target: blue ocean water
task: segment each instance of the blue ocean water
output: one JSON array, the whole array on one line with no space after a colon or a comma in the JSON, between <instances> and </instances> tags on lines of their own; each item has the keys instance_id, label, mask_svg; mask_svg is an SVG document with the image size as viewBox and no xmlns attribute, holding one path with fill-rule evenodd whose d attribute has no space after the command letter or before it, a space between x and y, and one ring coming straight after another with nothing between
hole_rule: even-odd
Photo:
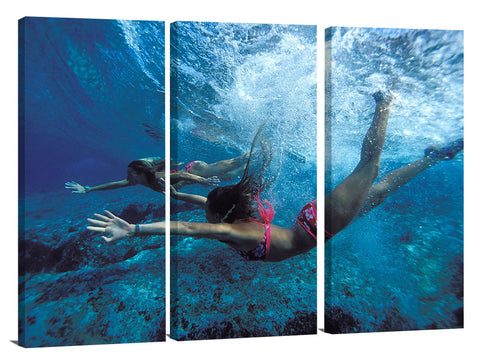
<instances>
[{"instance_id":1,"label":"blue ocean water","mask_svg":"<svg viewBox=\"0 0 480 360\"><path fill-rule=\"evenodd\" d=\"M165 258L164 237L139 238L113 244L104 243L99 236L86 230L86 218L107 209L135 222L146 222L164 219L165 207L164 196L139 186L115 191L74 194L63 188L66 181L74 181L89 186L125 179L127 166L134 159L150 156L164 156L165 101L164 96L164 22L42 18L25 18L19 23L20 95L20 181L19 208L20 218L19 343L25 346L48 346L127 342L160 341L165 338Z\"/></svg>"},{"instance_id":2,"label":"blue ocean water","mask_svg":"<svg viewBox=\"0 0 480 360\"><path fill-rule=\"evenodd\" d=\"M363 217L356 220L326 244L325 274L326 326L332 332L382 331L463 327L463 167L464 157L462 151L453 160L442 162L425 171L391 195L385 202ZM328 148L326 160L326 194L330 191L353 170L359 159L363 138L372 120L375 104L371 95L378 90L392 90L396 95L391 110L385 144L382 155L379 178L391 171L423 157L425 148L431 145L442 146L463 136L463 31L333 28L326 32L327 78L331 85L326 88L327 117L326 138Z\"/></svg>"},{"instance_id":3,"label":"blue ocean water","mask_svg":"<svg viewBox=\"0 0 480 360\"><path fill-rule=\"evenodd\" d=\"M290 227L303 206L316 197L316 26L179 22L171 26L172 85L171 94L172 157L180 161L202 160L208 163L235 157L249 151L254 137L261 124L266 121L265 132L273 146L274 156L269 172L277 179L261 196L273 204L276 212L273 223L281 226ZM278 263L249 262L240 257L232 248L215 240L171 237L172 259L171 332L172 338L184 340L316 333L317 290L316 285L316 250ZM204 210L178 203L173 205L174 220L206 222ZM209 189L196 185L181 190L207 196Z\"/></svg>"}]
</instances>

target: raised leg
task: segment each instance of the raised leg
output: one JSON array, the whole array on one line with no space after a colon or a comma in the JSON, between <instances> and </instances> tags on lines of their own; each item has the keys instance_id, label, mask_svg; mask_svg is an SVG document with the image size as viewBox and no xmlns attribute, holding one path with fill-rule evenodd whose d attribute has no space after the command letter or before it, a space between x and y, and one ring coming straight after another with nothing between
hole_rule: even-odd
<instances>
[{"instance_id":1,"label":"raised leg","mask_svg":"<svg viewBox=\"0 0 480 360\"><path fill-rule=\"evenodd\" d=\"M381 92L376 92L374 96L376 103L376 109L372 123L363 141L360 160L354 171L327 195L325 201L325 230L332 235L336 234L348 225L355 217L361 208L368 195L371 186L378 175L381 154L385 139L392 95Z\"/></svg>"},{"instance_id":2,"label":"raised leg","mask_svg":"<svg viewBox=\"0 0 480 360\"><path fill-rule=\"evenodd\" d=\"M411 163L405 166L395 170L389 173L385 176L376 184L372 186L364 203L359 212L360 217L385 201L391 193L407 183L419 174L434 165L442 161L453 159L463 148L463 139L459 139L441 148L431 146L425 149L425 157Z\"/></svg>"}]
</instances>

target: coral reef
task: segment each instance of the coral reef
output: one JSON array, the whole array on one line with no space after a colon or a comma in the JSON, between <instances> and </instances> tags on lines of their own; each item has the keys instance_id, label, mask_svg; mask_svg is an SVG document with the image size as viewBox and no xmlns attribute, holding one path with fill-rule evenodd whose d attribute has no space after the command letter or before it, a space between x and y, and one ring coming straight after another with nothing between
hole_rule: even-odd
<instances>
[{"instance_id":1,"label":"coral reef","mask_svg":"<svg viewBox=\"0 0 480 360\"><path fill-rule=\"evenodd\" d=\"M115 192L82 196L60 193L37 194L25 199L25 227L20 231L19 246L20 271L19 286L19 342L21 346L32 347L160 341L165 341L165 260L164 237L157 236L134 238L107 244L97 235L85 229L87 216L100 211L98 204L105 203L107 208L133 222L147 222L165 218L163 201L158 205L152 202L151 193L129 190L120 196ZM55 202L55 210L50 209L51 201Z\"/></svg>"}]
</instances>

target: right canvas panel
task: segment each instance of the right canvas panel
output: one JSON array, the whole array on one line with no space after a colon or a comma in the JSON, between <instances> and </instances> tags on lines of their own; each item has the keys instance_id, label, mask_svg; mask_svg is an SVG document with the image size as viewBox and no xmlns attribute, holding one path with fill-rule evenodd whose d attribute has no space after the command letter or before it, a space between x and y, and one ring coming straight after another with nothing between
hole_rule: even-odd
<instances>
[{"instance_id":1,"label":"right canvas panel","mask_svg":"<svg viewBox=\"0 0 480 360\"><path fill-rule=\"evenodd\" d=\"M463 135L464 128L463 93L464 71L463 31L350 28L333 27L326 30L325 196L325 330L329 333L342 333L457 328L463 327Z\"/></svg>"}]
</instances>

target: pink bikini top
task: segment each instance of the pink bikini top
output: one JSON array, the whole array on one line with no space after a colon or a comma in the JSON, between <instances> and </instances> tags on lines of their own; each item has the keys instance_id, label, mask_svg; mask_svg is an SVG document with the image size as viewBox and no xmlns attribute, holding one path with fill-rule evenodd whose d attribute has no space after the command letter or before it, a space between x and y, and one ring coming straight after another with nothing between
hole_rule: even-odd
<instances>
[{"instance_id":1,"label":"pink bikini top","mask_svg":"<svg viewBox=\"0 0 480 360\"><path fill-rule=\"evenodd\" d=\"M273 219L275 212L272 205L268 201L264 200L262 201L269 206L266 209L261 203L259 196L260 196L260 191L257 196L253 196L257 202L258 206L258 210L263 222L260 222L253 219L249 219L248 221L263 225L265 229L265 233L261 241L257 247L251 250L247 251L239 251L242 257L248 260L266 260L269 254L271 241L271 229L270 224Z\"/></svg>"}]
</instances>

